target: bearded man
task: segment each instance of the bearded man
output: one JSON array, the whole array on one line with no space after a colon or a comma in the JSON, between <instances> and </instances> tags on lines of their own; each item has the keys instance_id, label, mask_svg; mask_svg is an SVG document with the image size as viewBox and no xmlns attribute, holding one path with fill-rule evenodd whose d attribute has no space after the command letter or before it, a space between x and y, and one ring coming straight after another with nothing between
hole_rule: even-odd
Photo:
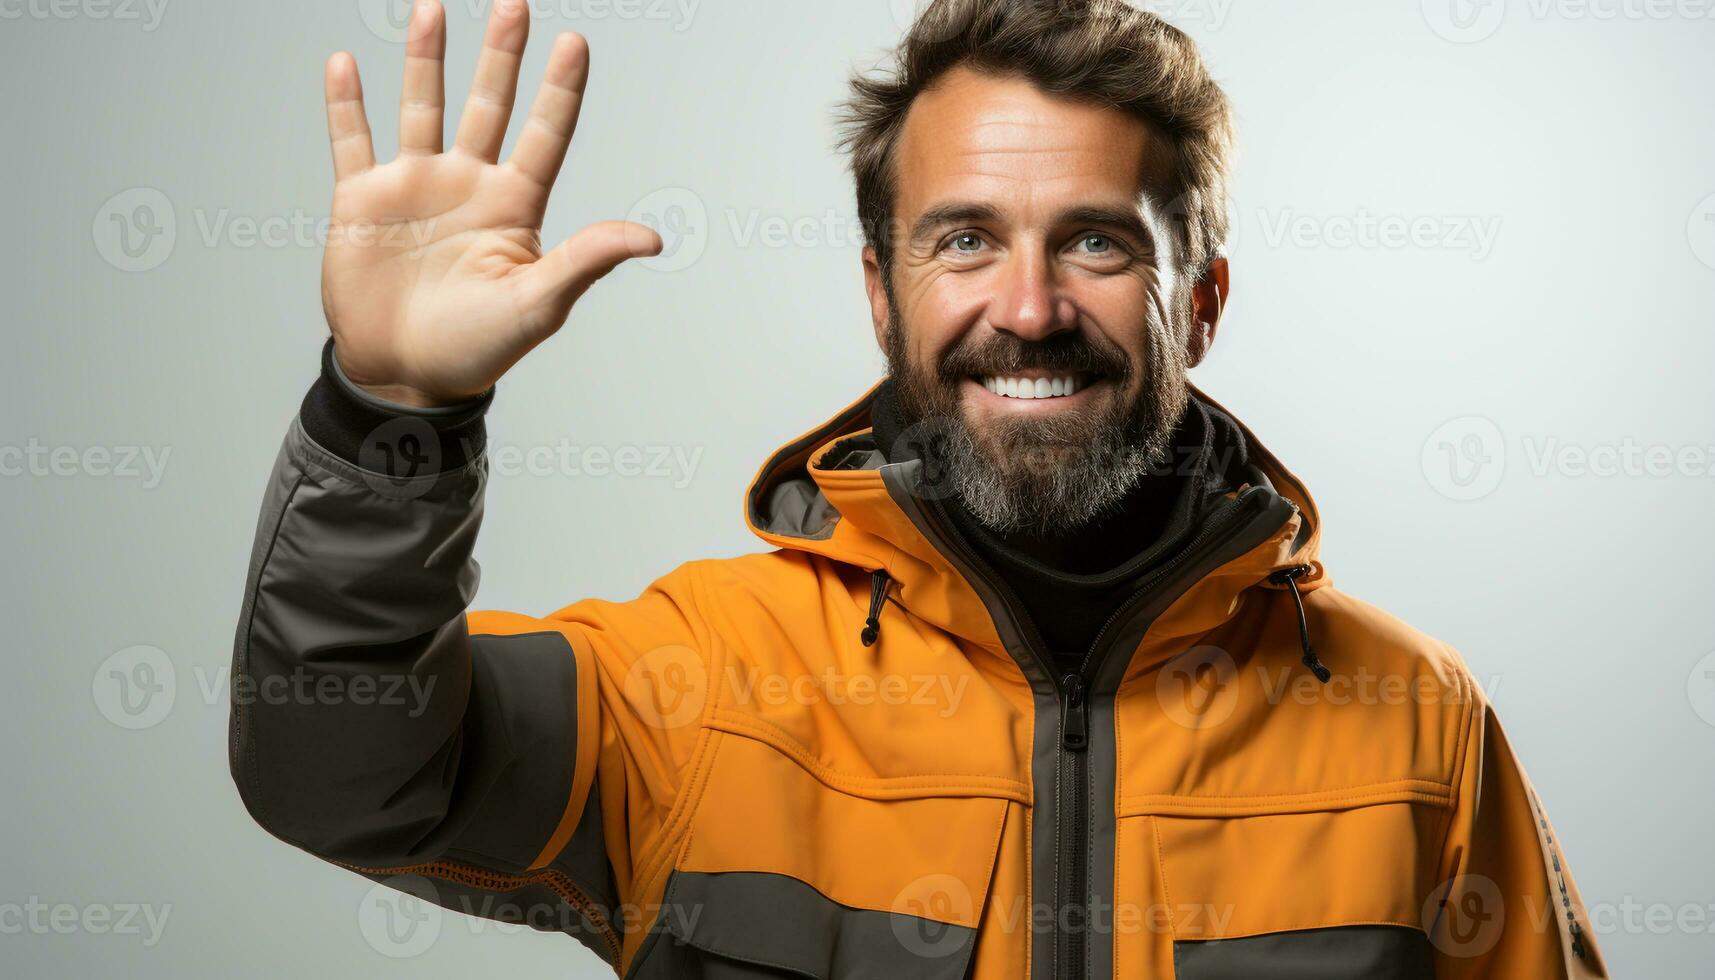
<instances>
[{"instance_id":1,"label":"bearded man","mask_svg":"<svg viewBox=\"0 0 1715 980\"><path fill-rule=\"evenodd\" d=\"M1558 842L1490 709L1456 652L1332 586L1311 494L1247 428L1187 380L1213 344L1232 275L1224 256L1231 109L1190 40L1154 16L1115 0L937 0L903 39L893 71L856 78L842 121L867 234L862 273L888 377L765 462L745 499L745 517L768 550L679 566L629 602L583 600L542 616L471 611L484 483L484 413L504 372L559 329L584 291L619 263L660 250L658 235L634 223L600 223L544 251L541 216L575 127L590 60L582 37L562 34L511 157L500 160L529 18L522 2L497 2L454 148L442 148L443 12L421 0L412 15L397 161L376 164L354 61L336 54L326 76L336 176L334 223L402 232L332 237L323 272L330 341L268 486L235 647L235 692L298 676L319 692L413 690L426 698L233 699L231 769L248 809L267 830L321 858L447 907L574 935L621 976L645 978L1562 978L1606 976Z\"/></svg>"}]
</instances>

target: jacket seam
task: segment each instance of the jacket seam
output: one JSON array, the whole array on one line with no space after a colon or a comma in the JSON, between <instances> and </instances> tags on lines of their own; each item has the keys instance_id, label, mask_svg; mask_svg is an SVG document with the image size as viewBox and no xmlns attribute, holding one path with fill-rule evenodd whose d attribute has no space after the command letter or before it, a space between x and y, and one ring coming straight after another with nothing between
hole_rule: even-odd
<instances>
[{"instance_id":1,"label":"jacket seam","mask_svg":"<svg viewBox=\"0 0 1715 980\"><path fill-rule=\"evenodd\" d=\"M775 875L795 880L832 902L848 909L909 916L980 932L987 911L1007 819L1008 801L986 799L989 805L997 804L998 816L993 845L987 849L987 857L978 865L984 872L981 888L972 893L972 924L968 926L932 915L918 915L873 903L853 902L836 896L796 872L774 868L752 867L715 870L708 868L691 867L684 869L687 874L704 874L751 873ZM695 833L694 828L686 831L683 850L688 853ZM663 905L669 904L664 895Z\"/></svg>"},{"instance_id":2,"label":"jacket seam","mask_svg":"<svg viewBox=\"0 0 1715 980\"><path fill-rule=\"evenodd\" d=\"M963 792L984 797L1006 799L1028 805L1030 794L1023 784L1007 777L960 773L919 773L882 777L860 777L839 772L814 759L798 741L769 722L735 712L719 710L707 721L710 728L750 739L780 752L830 788L855 796L873 799L895 799L922 796L948 796ZM888 786L899 786L898 792L888 792ZM912 792L919 789L930 792Z\"/></svg>"},{"instance_id":3,"label":"jacket seam","mask_svg":"<svg viewBox=\"0 0 1715 980\"><path fill-rule=\"evenodd\" d=\"M713 753L710 748L714 730L709 723L710 717L719 708L719 686L714 686L714 696L709 698L698 722L698 732L691 759L685 769L685 780L661 825L660 836L654 847L637 853L634 887L640 896L649 892L660 878L664 869L671 869L676 852L682 852L691 816L702 795L708 769L712 767ZM709 677L719 677L723 668L724 648L710 618L704 613L700 595L706 585L698 575L688 575L687 611L694 614L696 623L706 631L706 643L709 653Z\"/></svg>"},{"instance_id":4,"label":"jacket seam","mask_svg":"<svg viewBox=\"0 0 1715 980\"><path fill-rule=\"evenodd\" d=\"M712 766L715 753L713 746L718 744L712 729L705 728L700 731L691 766L687 770L687 781L663 825L661 837L656 847L640 854L628 901L640 907L646 907L643 897L655 893L657 884L661 885L660 914L664 914L667 900L666 883L679 858L688 848L692 831L690 816L694 809L690 802L700 800L707 773ZM624 977L635 962L623 963L625 970L615 970ZM656 924L651 923L644 935L645 940Z\"/></svg>"},{"instance_id":5,"label":"jacket seam","mask_svg":"<svg viewBox=\"0 0 1715 980\"><path fill-rule=\"evenodd\" d=\"M1427 935L1420 923L1380 919L1351 918L1330 920L1314 920L1304 924L1241 930L1226 934L1201 937L1175 937L1174 942L1219 942L1306 931L1359 927L1388 927L1406 929Z\"/></svg>"},{"instance_id":6,"label":"jacket seam","mask_svg":"<svg viewBox=\"0 0 1715 980\"><path fill-rule=\"evenodd\" d=\"M1482 716L1474 696L1474 680L1469 675L1460 657L1455 662L1459 684L1465 688L1464 719L1455 741L1454 771L1450 788L1450 801L1438 852L1437 881L1447 881L1453 866L1448 859L1448 849L1460 807L1465 803L1460 793L1472 739L1476 737L1475 727Z\"/></svg>"},{"instance_id":7,"label":"jacket seam","mask_svg":"<svg viewBox=\"0 0 1715 980\"><path fill-rule=\"evenodd\" d=\"M663 869L672 867L674 851L681 850L689 834L689 818L696 800L700 799L707 769L712 767L713 753L708 751L710 729L704 727L699 732L693 765L687 770L688 778L663 823L660 839L655 846L639 854L637 884L639 888L653 885L659 878Z\"/></svg>"},{"instance_id":8,"label":"jacket seam","mask_svg":"<svg viewBox=\"0 0 1715 980\"><path fill-rule=\"evenodd\" d=\"M1164 836L1161 832L1159 817L1150 816L1151 831L1155 841L1155 845L1158 875L1160 879L1164 907L1169 910L1174 908L1171 897L1170 884L1166 871L1166 865L1164 851ZM1178 942L1177 926L1173 916L1168 915L1168 933L1171 941Z\"/></svg>"},{"instance_id":9,"label":"jacket seam","mask_svg":"<svg viewBox=\"0 0 1715 980\"><path fill-rule=\"evenodd\" d=\"M250 597L250 610L246 622L242 653L241 675L248 680L251 674L250 654L253 638L254 625L260 603L264 576L283 530L284 524L298 491L308 479L301 471L293 482L282 505L269 540L268 547L256 570L256 582ZM241 795L252 810L258 823L265 827L271 826L265 816L267 809L259 793L255 759L257 738L252 713L247 710L242 713L243 722L248 725L248 744L240 747L242 751L246 788ZM302 841L286 835L278 835L284 841L302 849L309 850Z\"/></svg>"},{"instance_id":10,"label":"jacket seam","mask_svg":"<svg viewBox=\"0 0 1715 980\"><path fill-rule=\"evenodd\" d=\"M574 731L570 759L572 769L567 801L534 860L527 865L527 872L533 872L546 868L561 855L570 842L586 808L593 778L579 791L580 775L578 761L582 731ZM480 637L507 639L541 636L561 639L574 661L574 679L578 686L575 695L574 709L582 708L584 678L579 653L572 636L562 629L538 628L516 633L470 630L468 610L463 615L467 636L472 642L470 647L472 666L478 653L474 640ZM519 756L512 743L512 735L509 730L505 733L509 755L515 758ZM583 712L578 711L579 729L583 726ZM564 839L554 846L563 831Z\"/></svg>"},{"instance_id":11,"label":"jacket seam","mask_svg":"<svg viewBox=\"0 0 1715 980\"><path fill-rule=\"evenodd\" d=\"M1425 780L1400 780L1334 788L1303 794L1284 794L1261 796L1185 796L1169 794L1143 794L1120 797L1120 817L1160 814L1172 816L1195 816L1201 813L1216 814L1247 813L1266 815L1272 812L1293 813L1325 804L1380 805L1396 802L1420 803L1446 807L1453 806L1454 790L1447 785Z\"/></svg>"},{"instance_id":12,"label":"jacket seam","mask_svg":"<svg viewBox=\"0 0 1715 980\"><path fill-rule=\"evenodd\" d=\"M651 893L655 886L674 865L676 855L682 853L689 840L691 816L701 798L714 758L715 730L704 724L700 728L691 764L687 768L687 779L663 823L660 838L656 846L638 854L638 872L633 883L634 900L640 902L643 895Z\"/></svg>"},{"instance_id":13,"label":"jacket seam","mask_svg":"<svg viewBox=\"0 0 1715 980\"><path fill-rule=\"evenodd\" d=\"M1001 804L1000 815L993 845L990 849L988 858L985 864L987 870L981 895L972 899L981 904L973 911L973 930L980 933L987 913L994 886L995 872L998 867L1001 843L1005 838L1005 830L1008 820L1010 806L1008 801ZM973 940L973 957L975 944Z\"/></svg>"}]
</instances>

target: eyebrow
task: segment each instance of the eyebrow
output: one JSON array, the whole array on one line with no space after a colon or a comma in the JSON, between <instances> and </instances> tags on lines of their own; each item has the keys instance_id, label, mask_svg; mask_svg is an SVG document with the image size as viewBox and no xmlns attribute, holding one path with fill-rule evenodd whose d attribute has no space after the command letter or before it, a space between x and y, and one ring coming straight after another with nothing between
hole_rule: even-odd
<instances>
[{"instance_id":1,"label":"eyebrow","mask_svg":"<svg viewBox=\"0 0 1715 980\"><path fill-rule=\"evenodd\" d=\"M1058 215L1057 223L1091 226L1100 226L1117 229L1130 236L1144 249L1153 251L1155 247L1155 236L1148 224L1137 210L1095 206L1074 208Z\"/></svg>"},{"instance_id":2,"label":"eyebrow","mask_svg":"<svg viewBox=\"0 0 1715 980\"><path fill-rule=\"evenodd\" d=\"M935 205L924 211L913 224L910 236L911 241L919 241L938 229L950 225L986 222L998 222L1001 216L997 209L989 205L973 202L954 201Z\"/></svg>"},{"instance_id":3,"label":"eyebrow","mask_svg":"<svg viewBox=\"0 0 1715 980\"><path fill-rule=\"evenodd\" d=\"M1155 236L1141 214L1137 210L1102 206L1078 206L1059 213L1054 217L1053 224L1099 226L1117 229L1131 236L1144 248L1154 250ZM923 212L913 224L910 239L918 242L940 228L954 225L1001 221L1000 212L992 206L978 202L954 201L933 206Z\"/></svg>"}]
</instances>

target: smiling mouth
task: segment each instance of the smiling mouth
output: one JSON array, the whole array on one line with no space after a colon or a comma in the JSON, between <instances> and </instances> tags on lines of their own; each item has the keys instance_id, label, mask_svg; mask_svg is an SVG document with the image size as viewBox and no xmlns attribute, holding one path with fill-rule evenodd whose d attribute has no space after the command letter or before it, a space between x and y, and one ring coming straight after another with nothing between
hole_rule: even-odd
<instances>
[{"instance_id":1,"label":"smiling mouth","mask_svg":"<svg viewBox=\"0 0 1715 980\"><path fill-rule=\"evenodd\" d=\"M1004 398L1023 400L1043 400L1069 397L1088 387L1098 379L1088 375L1073 373L1032 373L1017 375L994 375L976 376L971 379L981 385L991 393Z\"/></svg>"}]
</instances>

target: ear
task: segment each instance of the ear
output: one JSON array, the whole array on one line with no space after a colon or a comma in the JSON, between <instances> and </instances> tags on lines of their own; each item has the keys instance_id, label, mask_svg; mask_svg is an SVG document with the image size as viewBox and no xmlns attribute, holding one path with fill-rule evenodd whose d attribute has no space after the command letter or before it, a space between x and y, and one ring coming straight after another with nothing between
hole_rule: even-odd
<instances>
[{"instance_id":1,"label":"ear","mask_svg":"<svg viewBox=\"0 0 1715 980\"><path fill-rule=\"evenodd\" d=\"M1214 342L1221 318L1226 305L1230 287L1230 270L1227 257L1215 257L1208 266L1199 280L1193 285L1191 330L1187 342L1188 366L1195 367L1205 359Z\"/></svg>"},{"instance_id":2,"label":"ear","mask_svg":"<svg viewBox=\"0 0 1715 980\"><path fill-rule=\"evenodd\" d=\"M878 346L884 353L887 348L887 331L891 313L888 293L874 246L866 246L861 251L866 290L871 310L874 334Z\"/></svg>"}]
</instances>

